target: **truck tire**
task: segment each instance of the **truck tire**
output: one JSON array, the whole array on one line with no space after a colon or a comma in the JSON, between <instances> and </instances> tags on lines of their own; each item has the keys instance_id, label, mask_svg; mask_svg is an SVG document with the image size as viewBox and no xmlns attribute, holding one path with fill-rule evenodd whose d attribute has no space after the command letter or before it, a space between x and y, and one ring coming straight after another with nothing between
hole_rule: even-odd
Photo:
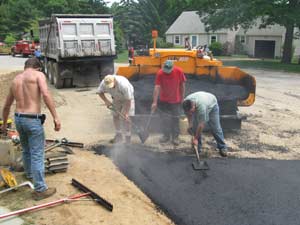
<instances>
[{"instance_id":1,"label":"truck tire","mask_svg":"<svg viewBox=\"0 0 300 225\"><path fill-rule=\"evenodd\" d=\"M50 84L53 84L54 80L53 76L54 76L53 66L53 62L52 61L48 61L47 63L48 69L47 68L48 72L48 79Z\"/></svg>"},{"instance_id":2,"label":"truck tire","mask_svg":"<svg viewBox=\"0 0 300 225\"><path fill-rule=\"evenodd\" d=\"M62 72L60 73L62 78L63 76L64 78L64 88L72 88L73 86L73 74L71 70L67 69L61 69Z\"/></svg>"},{"instance_id":3,"label":"truck tire","mask_svg":"<svg viewBox=\"0 0 300 225\"><path fill-rule=\"evenodd\" d=\"M53 65L53 83L55 87L55 88L59 89L63 88L64 84L64 79L61 78L60 73L59 64L56 62L54 62Z\"/></svg>"},{"instance_id":4,"label":"truck tire","mask_svg":"<svg viewBox=\"0 0 300 225\"><path fill-rule=\"evenodd\" d=\"M45 75L48 80L49 78L49 73L48 75L49 71L49 64L48 66L49 61L45 60L47 61L44 61Z\"/></svg>"}]
</instances>

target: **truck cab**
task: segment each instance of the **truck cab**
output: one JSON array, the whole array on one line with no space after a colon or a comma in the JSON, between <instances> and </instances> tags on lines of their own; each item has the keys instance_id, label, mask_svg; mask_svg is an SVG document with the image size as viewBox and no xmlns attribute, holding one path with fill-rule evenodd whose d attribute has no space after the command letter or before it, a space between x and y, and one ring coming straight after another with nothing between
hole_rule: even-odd
<instances>
[{"instance_id":1,"label":"truck cab","mask_svg":"<svg viewBox=\"0 0 300 225\"><path fill-rule=\"evenodd\" d=\"M20 54L24 57L28 57L29 55L33 55L35 50L35 43L32 41L24 40L20 40L15 43L15 44L11 49L11 54L13 57L18 54Z\"/></svg>"}]
</instances>

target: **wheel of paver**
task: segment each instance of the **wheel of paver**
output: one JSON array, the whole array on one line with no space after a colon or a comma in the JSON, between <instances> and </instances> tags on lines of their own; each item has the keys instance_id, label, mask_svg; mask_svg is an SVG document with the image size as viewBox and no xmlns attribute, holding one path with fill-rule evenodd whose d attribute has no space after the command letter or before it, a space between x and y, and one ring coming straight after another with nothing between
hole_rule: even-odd
<instances>
[{"instance_id":1,"label":"wheel of paver","mask_svg":"<svg viewBox=\"0 0 300 225\"><path fill-rule=\"evenodd\" d=\"M63 88L64 82L65 81L61 78L60 73L59 67L58 63L54 62L53 65L53 82L54 86L58 89Z\"/></svg>"},{"instance_id":2,"label":"wheel of paver","mask_svg":"<svg viewBox=\"0 0 300 225\"><path fill-rule=\"evenodd\" d=\"M47 63L48 67L48 79L51 85L52 84L54 83L54 74L53 67L53 63L54 62L50 61Z\"/></svg>"}]
</instances>

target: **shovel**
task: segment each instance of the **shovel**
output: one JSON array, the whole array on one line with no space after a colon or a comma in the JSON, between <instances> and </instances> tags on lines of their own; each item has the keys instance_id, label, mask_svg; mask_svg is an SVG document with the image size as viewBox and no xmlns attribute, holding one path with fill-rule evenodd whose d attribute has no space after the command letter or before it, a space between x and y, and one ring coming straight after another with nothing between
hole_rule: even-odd
<instances>
[{"instance_id":1,"label":"shovel","mask_svg":"<svg viewBox=\"0 0 300 225\"><path fill-rule=\"evenodd\" d=\"M142 129L136 125L136 124L131 121L129 121L129 122L135 130L137 133L142 143L144 143L148 137L149 136L148 132L144 129ZM107 108L117 113L122 119L127 120L125 116L120 112L113 107L114 106L110 106Z\"/></svg>"},{"instance_id":2,"label":"shovel","mask_svg":"<svg viewBox=\"0 0 300 225\"><path fill-rule=\"evenodd\" d=\"M201 161L200 158L198 150L196 146L197 145L192 144L192 148L193 148L195 152L197 157L197 161L192 163L192 166L194 170L209 170L209 167L206 161Z\"/></svg>"},{"instance_id":3,"label":"shovel","mask_svg":"<svg viewBox=\"0 0 300 225\"><path fill-rule=\"evenodd\" d=\"M144 144L146 140L147 140L149 136L149 130L150 122L151 122L154 111L152 109L151 112L147 121L146 125L142 131L141 130L143 138L142 144L143 142Z\"/></svg>"}]
</instances>

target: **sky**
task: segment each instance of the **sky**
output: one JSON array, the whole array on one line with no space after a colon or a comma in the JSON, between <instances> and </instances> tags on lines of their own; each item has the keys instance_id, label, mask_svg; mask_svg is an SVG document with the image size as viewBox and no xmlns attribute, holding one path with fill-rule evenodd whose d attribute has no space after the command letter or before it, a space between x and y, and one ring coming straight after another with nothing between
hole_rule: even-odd
<instances>
[{"instance_id":1,"label":"sky","mask_svg":"<svg viewBox=\"0 0 300 225\"><path fill-rule=\"evenodd\" d=\"M109 7L115 2L119 2L119 0L106 0L107 4Z\"/></svg>"}]
</instances>

